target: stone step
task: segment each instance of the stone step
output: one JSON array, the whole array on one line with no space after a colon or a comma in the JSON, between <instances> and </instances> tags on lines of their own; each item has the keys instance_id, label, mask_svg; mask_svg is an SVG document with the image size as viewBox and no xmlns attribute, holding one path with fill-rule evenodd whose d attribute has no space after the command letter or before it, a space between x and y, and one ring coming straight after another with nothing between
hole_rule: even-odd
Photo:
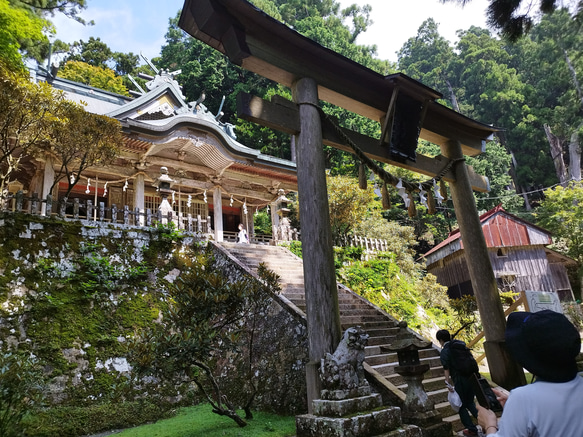
<instances>
[{"instance_id":1,"label":"stone step","mask_svg":"<svg viewBox=\"0 0 583 437\"><path fill-rule=\"evenodd\" d=\"M340 309L340 313L342 317L343 315L348 316L363 316L367 317L369 316L374 317L379 316L379 312L372 308L350 308L348 309ZM367 331L367 334L371 335L373 334Z\"/></svg>"},{"instance_id":2,"label":"stone step","mask_svg":"<svg viewBox=\"0 0 583 437\"><path fill-rule=\"evenodd\" d=\"M398 327L381 327L379 328L371 328L366 330L366 333L370 336L388 336L392 337L396 335L398 333L399 329Z\"/></svg>"},{"instance_id":3,"label":"stone step","mask_svg":"<svg viewBox=\"0 0 583 437\"><path fill-rule=\"evenodd\" d=\"M464 427L460 419L459 414L455 413L453 415L443 416L442 415L442 420L446 422L451 423L453 430L456 432L464 429Z\"/></svg>"},{"instance_id":4,"label":"stone step","mask_svg":"<svg viewBox=\"0 0 583 437\"><path fill-rule=\"evenodd\" d=\"M389 328L394 327L394 321L388 318L384 320L366 321L358 325L362 327L365 331L370 329ZM344 330L348 328L356 325L344 325L343 323L342 329ZM380 347L379 350L380 353Z\"/></svg>"},{"instance_id":5,"label":"stone step","mask_svg":"<svg viewBox=\"0 0 583 437\"><path fill-rule=\"evenodd\" d=\"M365 303L357 301L353 301L355 302L347 303L339 303L339 308L342 312L342 310L359 309L368 309L376 311L378 311Z\"/></svg>"},{"instance_id":6,"label":"stone step","mask_svg":"<svg viewBox=\"0 0 583 437\"><path fill-rule=\"evenodd\" d=\"M374 321L385 321L385 316L381 314L377 315L363 316L356 315L354 316L349 316L343 317L341 322L343 326L348 325L353 326L358 325L362 326L363 323Z\"/></svg>"},{"instance_id":7,"label":"stone step","mask_svg":"<svg viewBox=\"0 0 583 437\"><path fill-rule=\"evenodd\" d=\"M394 335L393 337L385 336L379 336L377 337L373 336L369 336L368 343L369 346L384 345L386 344L388 339L394 339Z\"/></svg>"}]
</instances>

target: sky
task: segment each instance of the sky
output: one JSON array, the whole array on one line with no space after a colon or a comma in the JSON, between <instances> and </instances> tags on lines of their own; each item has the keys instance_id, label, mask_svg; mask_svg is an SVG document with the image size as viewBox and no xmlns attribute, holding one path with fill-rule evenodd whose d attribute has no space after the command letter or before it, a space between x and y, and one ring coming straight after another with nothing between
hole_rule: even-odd
<instances>
[{"instance_id":1,"label":"sky","mask_svg":"<svg viewBox=\"0 0 583 437\"><path fill-rule=\"evenodd\" d=\"M139 54L141 52L150 59L159 56L161 47L165 42L164 36L168 28L168 19L176 15L182 8L185 0L88 0L88 8L81 14L85 20L95 22L95 26L83 26L57 13L52 20L57 29L57 38L69 43L80 40L87 41L91 36L100 38L114 51ZM339 0L342 8L354 3L371 5L373 25L357 38L357 43L368 45L376 44L378 57L392 61L397 61L396 53L408 39L415 36L420 25L428 18L433 18L439 25L439 33L452 42L457 41L456 30L467 29L472 25L486 27L485 11L489 0L473 0L463 8L453 3L442 4L437 0Z\"/></svg>"}]
</instances>

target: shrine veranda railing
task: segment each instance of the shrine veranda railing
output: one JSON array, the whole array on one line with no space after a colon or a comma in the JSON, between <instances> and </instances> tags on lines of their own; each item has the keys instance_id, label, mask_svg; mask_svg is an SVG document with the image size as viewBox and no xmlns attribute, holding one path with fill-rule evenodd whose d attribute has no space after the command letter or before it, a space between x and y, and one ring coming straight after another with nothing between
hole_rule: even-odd
<instances>
[{"instance_id":1,"label":"shrine veranda railing","mask_svg":"<svg viewBox=\"0 0 583 437\"><path fill-rule=\"evenodd\" d=\"M91 200L61 198L58 202L54 202L51 196L41 199L35 194L26 198L21 190L16 193L0 198L0 212L19 212L50 217L55 216L65 219L81 220L87 222L93 222L117 224L129 226L150 227L173 222L178 229L190 232L209 235L213 233L210 216L203 218L199 214L195 217L190 214L184 215L171 212L164 214L159 210L153 212L149 208L142 211L138 208L130 209L127 205L122 208L116 206L106 207L103 201L96 206ZM389 246L387 241L382 239L375 239L358 236L348 236L335 241L335 246L348 247L362 247L366 259L368 253L387 251ZM272 239L270 235L257 235L251 236L251 242L257 244L269 244ZM300 234L297 230L293 229L284 241L300 240ZM222 231L226 241L235 241L237 232Z\"/></svg>"},{"instance_id":2,"label":"shrine veranda railing","mask_svg":"<svg viewBox=\"0 0 583 437\"><path fill-rule=\"evenodd\" d=\"M0 212L19 212L50 217L55 216L61 218L104 223L119 224L128 226L149 227L173 222L177 228L189 232L195 232L201 234L208 234L212 233L210 216L203 218L199 215L194 217L190 214L175 214L171 211L163 215L161 211L153 211L149 209L141 210L139 208L131 209L127 205L122 208L116 206L106 207L103 201L96 206L91 200L82 201L76 197L71 201L66 198L61 198L58 202L54 202L51 196L41 199L34 195L30 197L24 197L23 193L20 191L15 194L10 194L4 198L0 198Z\"/></svg>"}]
</instances>

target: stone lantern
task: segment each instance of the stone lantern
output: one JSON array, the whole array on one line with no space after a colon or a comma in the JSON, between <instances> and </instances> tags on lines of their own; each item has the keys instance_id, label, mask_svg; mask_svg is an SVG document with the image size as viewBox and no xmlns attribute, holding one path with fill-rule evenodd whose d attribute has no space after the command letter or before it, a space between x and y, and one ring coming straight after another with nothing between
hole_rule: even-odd
<instances>
[{"instance_id":1,"label":"stone lantern","mask_svg":"<svg viewBox=\"0 0 583 437\"><path fill-rule=\"evenodd\" d=\"M153 185L156 186L162 198L159 210L162 216L162 223L165 224L169 223L168 217L171 217L173 211L172 207L168 201L168 196L174 191L170 188L175 181L169 177L168 172L168 168L164 166L160 168L160 176Z\"/></svg>"},{"instance_id":2,"label":"stone lantern","mask_svg":"<svg viewBox=\"0 0 583 437\"><path fill-rule=\"evenodd\" d=\"M273 234L275 240L285 241L292 240L292 235L290 222L288 217L290 210L287 206L290 201L285 195L284 189L279 189L278 192L279 195L275 202L277 208L276 212L277 216L277 225L275 222L273 225Z\"/></svg>"},{"instance_id":3,"label":"stone lantern","mask_svg":"<svg viewBox=\"0 0 583 437\"><path fill-rule=\"evenodd\" d=\"M279 192L279 196L276 201L276 202L278 206L277 213L283 220L283 218L288 216L290 211L290 210L287 206L290 201L285 195L284 190L280 189Z\"/></svg>"},{"instance_id":4,"label":"stone lantern","mask_svg":"<svg viewBox=\"0 0 583 437\"><path fill-rule=\"evenodd\" d=\"M402 376L407 385L407 392L403 407L402 416L404 422L414 424L424 429L424 435L439 436L451 436L451 424L440 421L439 413L434 409L434 402L430 400L423 387L423 376L430 368L429 364L420 364L419 349L425 349L431 347L431 342L418 338L407 329L407 323L403 320L399 325L399 332L391 345L381 347L382 350L396 352L398 357L399 365L395 367L395 372Z\"/></svg>"}]
</instances>

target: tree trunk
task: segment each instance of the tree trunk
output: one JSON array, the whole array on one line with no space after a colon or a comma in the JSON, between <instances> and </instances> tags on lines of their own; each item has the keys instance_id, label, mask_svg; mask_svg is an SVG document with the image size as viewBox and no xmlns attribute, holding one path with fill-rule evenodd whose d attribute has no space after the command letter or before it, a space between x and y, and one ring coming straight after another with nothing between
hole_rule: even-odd
<instances>
[{"instance_id":1,"label":"tree trunk","mask_svg":"<svg viewBox=\"0 0 583 437\"><path fill-rule=\"evenodd\" d=\"M449 80L445 79L450 95L450 99L452 104L452 107L455 111L459 112L459 105L452 86Z\"/></svg>"},{"instance_id":2,"label":"tree trunk","mask_svg":"<svg viewBox=\"0 0 583 437\"><path fill-rule=\"evenodd\" d=\"M569 166L570 180L581 181L581 149L579 141L578 129L573 132L569 146Z\"/></svg>"},{"instance_id":3,"label":"tree trunk","mask_svg":"<svg viewBox=\"0 0 583 437\"><path fill-rule=\"evenodd\" d=\"M561 185L565 186L568 179L566 168L563 156L562 143L561 139L554 135L551 131L550 127L545 123L544 128L550 146L551 154L552 159L555 166L557 176Z\"/></svg>"}]
</instances>

